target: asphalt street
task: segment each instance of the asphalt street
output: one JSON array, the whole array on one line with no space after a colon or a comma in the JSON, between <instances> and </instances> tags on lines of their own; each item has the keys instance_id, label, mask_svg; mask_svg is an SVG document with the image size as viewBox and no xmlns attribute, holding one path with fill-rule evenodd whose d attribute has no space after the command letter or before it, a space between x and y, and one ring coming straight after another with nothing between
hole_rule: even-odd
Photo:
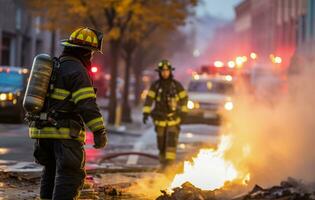
<instances>
[{"instance_id":1,"label":"asphalt street","mask_svg":"<svg viewBox=\"0 0 315 200\"><path fill-rule=\"evenodd\" d=\"M109 143L105 149L97 150L93 148L93 137L91 133L88 133L85 147L87 155L87 162L96 162L106 155L115 152L143 152L156 155L158 154L156 146L156 136L153 127L137 135L118 133L109 133ZM0 161L20 161L33 162L33 141L28 136L27 126L24 124L0 124ZM178 152L186 152L198 145L209 144L207 145L215 144L218 138L219 128L214 126L202 125L184 125L181 130L180 139L178 147ZM150 159L137 156L125 156L120 158L114 159L115 162L124 162L128 164L146 164L151 162Z\"/></svg>"}]
</instances>

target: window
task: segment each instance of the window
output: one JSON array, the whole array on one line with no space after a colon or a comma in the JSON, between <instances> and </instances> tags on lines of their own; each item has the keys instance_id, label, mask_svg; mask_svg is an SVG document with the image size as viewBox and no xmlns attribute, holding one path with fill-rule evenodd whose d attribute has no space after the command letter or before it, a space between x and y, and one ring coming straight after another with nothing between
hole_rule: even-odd
<instances>
[{"instance_id":1,"label":"window","mask_svg":"<svg viewBox=\"0 0 315 200\"><path fill-rule=\"evenodd\" d=\"M12 40L10 36L3 34L2 40L1 53L1 65L6 66L10 65L10 63L11 45Z\"/></svg>"},{"instance_id":2,"label":"window","mask_svg":"<svg viewBox=\"0 0 315 200\"><path fill-rule=\"evenodd\" d=\"M197 92L206 93L223 94L232 94L234 89L232 84L218 81L212 81L208 80L210 81L194 81L190 82L188 89L189 92Z\"/></svg>"}]
</instances>

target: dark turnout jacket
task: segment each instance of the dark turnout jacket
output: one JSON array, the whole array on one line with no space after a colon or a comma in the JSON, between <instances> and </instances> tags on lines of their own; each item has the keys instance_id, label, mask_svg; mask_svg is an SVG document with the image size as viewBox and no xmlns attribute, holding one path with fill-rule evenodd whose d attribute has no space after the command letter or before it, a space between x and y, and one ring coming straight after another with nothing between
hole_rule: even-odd
<instances>
[{"instance_id":1,"label":"dark turnout jacket","mask_svg":"<svg viewBox=\"0 0 315 200\"><path fill-rule=\"evenodd\" d=\"M155 125L160 126L172 126L180 124L181 120L180 116L188 112L187 105L188 97L187 93L181 84L176 80L172 78L166 80L160 79L154 82L151 86L148 92L143 109L143 114L147 115L151 115L154 121ZM170 99L175 100L175 109L170 107Z\"/></svg>"},{"instance_id":2,"label":"dark turnout jacket","mask_svg":"<svg viewBox=\"0 0 315 200\"><path fill-rule=\"evenodd\" d=\"M84 123L92 132L95 132L105 128L104 121L96 102L96 93L92 85L87 68L87 67L83 61L73 56L65 55L60 57L60 67L56 75L56 79L52 93L48 97L49 104L46 109L56 108L54 118L59 122L58 127L52 126L47 126L39 128L35 126L31 127L29 132L31 138L43 138L66 139L76 139L82 141L86 140L85 139ZM74 122L81 127L77 137L70 134L73 123L68 122Z\"/></svg>"}]
</instances>

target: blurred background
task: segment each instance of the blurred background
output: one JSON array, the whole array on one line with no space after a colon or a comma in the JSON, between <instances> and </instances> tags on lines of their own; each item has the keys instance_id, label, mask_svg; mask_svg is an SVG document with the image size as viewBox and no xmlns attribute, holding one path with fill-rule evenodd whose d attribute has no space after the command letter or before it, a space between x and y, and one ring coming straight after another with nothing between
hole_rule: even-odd
<instances>
[{"instance_id":1,"label":"blurred background","mask_svg":"<svg viewBox=\"0 0 315 200\"><path fill-rule=\"evenodd\" d=\"M255 170L246 167L246 171L256 171L260 169L265 173L256 173L256 178L263 183L275 182L290 174L312 179L306 169L314 169L314 153L307 153L310 162L300 162L292 161L290 155L298 157L310 147L309 141L315 139L311 133L314 127L311 120L314 109L313 83L315 50L315 2L311 0L154 0L71 0L55 1L33 0L0 0L0 166L14 165L22 161L27 163L32 161L32 143L27 134L27 126L23 124L24 114L21 103L34 56L40 53L45 53L58 57L62 50L59 40L67 38L74 29L81 26L87 26L104 32L103 54L95 56L89 70L95 86L98 90L98 102L111 134L108 146L105 151L92 149L92 136L89 132L86 146L87 154L87 161L94 164L108 155L114 155L115 159L106 160L107 165L138 166L152 167L157 165L159 161L138 155L118 156L123 152L147 152L151 155L157 154L153 125L142 125L142 106L150 85L158 77L154 69L160 60L169 59L175 69L175 78L183 83L189 94L188 108L189 112L181 131L180 142L178 147L179 161L193 155L201 148L217 146L221 134L226 134L226 127L232 128L232 132L236 138L230 155L236 164L244 167L244 162L235 159L240 146L252 145L252 154L257 156L246 161L246 166L254 166ZM284 170L280 167L284 161L292 164ZM266 145L271 145L270 152L263 151ZM283 170L272 178L266 176ZM274 162L272 167L266 163ZM273 137L273 133L277 133L277 137Z\"/></svg>"}]
</instances>

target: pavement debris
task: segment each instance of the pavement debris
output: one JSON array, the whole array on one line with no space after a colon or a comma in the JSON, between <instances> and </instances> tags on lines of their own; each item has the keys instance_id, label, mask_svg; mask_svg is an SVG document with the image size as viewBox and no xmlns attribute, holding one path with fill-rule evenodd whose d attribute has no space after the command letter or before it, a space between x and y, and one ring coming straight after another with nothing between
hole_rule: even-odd
<instances>
[{"instance_id":1,"label":"pavement debris","mask_svg":"<svg viewBox=\"0 0 315 200\"><path fill-rule=\"evenodd\" d=\"M195 186L188 182L185 182L181 187L175 188L173 189L173 193L169 194L168 195L167 191L161 191L162 193L163 194L156 199L157 200L215 200L215 192L213 191L204 191L200 189L195 187Z\"/></svg>"},{"instance_id":2,"label":"pavement debris","mask_svg":"<svg viewBox=\"0 0 315 200\"><path fill-rule=\"evenodd\" d=\"M285 181L282 181L280 184L266 189L256 184L251 191L244 194L235 196L231 198L226 195L228 192L233 193L236 188L232 187L228 189L223 187L223 188L211 191L205 191L195 187L195 186L188 182L185 183L180 187L173 189L173 192L169 194L167 191L161 191L162 195L155 200L315 200L315 189L314 185L311 186L303 184L302 181L299 181L293 178L289 178Z\"/></svg>"},{"instance_id":3,"label":"pavement debris","mask_svg":"<svg viewBox=\"0 0 315 200\"><path fill-rule=\"evenodd\" d=\"M253 189L247 194L242 197L233 199L236 200L258 200L262 199L281 200L314 200L315 198L315 188L312 188L293 178L289 177L286 181L282 181L279 185L270 187L270 188L265 189L258 185L255 185Z\"/></svg>"}]
</instances>

